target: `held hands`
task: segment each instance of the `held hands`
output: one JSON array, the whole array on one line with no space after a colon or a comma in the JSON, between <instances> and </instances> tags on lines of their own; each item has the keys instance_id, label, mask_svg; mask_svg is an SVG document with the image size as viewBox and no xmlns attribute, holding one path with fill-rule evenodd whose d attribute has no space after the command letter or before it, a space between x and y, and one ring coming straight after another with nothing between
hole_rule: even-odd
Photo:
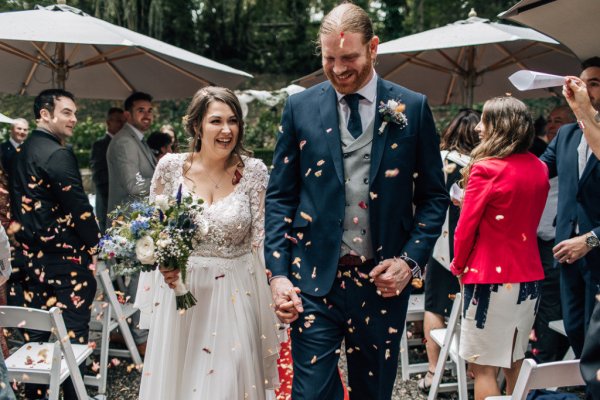
<instances>
[{"instance_id":1,"label":"held hands","mask_svg":"<svg viewBox=\"0 0 600 400\"><path fill-rule=\"evenodd\" d=\"M275 308L275 313L280 321L288 324L296 320L303 311L302 302L298 295L300 291L299 287L294 287L290 280L285 277L277 277L271 280L270 285Z\"/></svg>"},{"instance_id":2,"label":"held hands","mask_svg":"<svg viewBox=\"0 0 600 400\"><path fill-rule=\"evenodd\" d=\"M404 260L394 258L384 260L369 273L369 276L373 279L379 293L382 297L386 298L400 295L402 291L412 279L412 273L410 268Z\"/></svg>"},{"instance_id":3,"label":"held hands","mask_svg":"<svg viewBox=\"0 0 600 400\"><path fill-rule=\"evenodd\" d=\"M176 285L175 284L179 277L179 273L180 273L179 269L168 269L160 268L160 271L163 276L165 283L170 287L168 288L174 289Z\"/></svg>"},{"instance_id":4,"label":"held hands","mask_svg":"<svg viewBox=\"0 0 600 400\"><path fill-rule=\"evenodd\" d=\"M586 239L585 235L581 235L561 242L553 248L554 258L561 263L571 264L586 255L591 249L586 245Z\"/></svg>"}]
</instances>

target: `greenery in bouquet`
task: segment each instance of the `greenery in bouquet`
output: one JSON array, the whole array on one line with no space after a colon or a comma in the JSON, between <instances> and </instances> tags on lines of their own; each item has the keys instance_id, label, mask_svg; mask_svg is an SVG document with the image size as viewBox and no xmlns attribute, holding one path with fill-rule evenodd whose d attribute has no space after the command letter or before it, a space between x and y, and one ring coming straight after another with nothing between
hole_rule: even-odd
<instances>
[{"instance_id":1,"label":"greenery in bouquet","mask_svg":"<svg viewBox=\"0 0 600 400\"><path fill-rule=\"evenodd\" d=\"M194 217L203 211L202 199L195 199L191 196L182 196L181 187L175 199L162 195L157 195L153 202L142 201L129 204L109 214L112 224L100 242L100 257L105 260L114 260L114 273L122 275L129 275L139 272L153 271L158 267L165 269L180 269L180 278L175 284L177 309L186 309L196 304L196 300L185 286L187 264L191 251L193 238L197 233L206 234L206 229L197 223Z\"/></svg>"}]
</instances>

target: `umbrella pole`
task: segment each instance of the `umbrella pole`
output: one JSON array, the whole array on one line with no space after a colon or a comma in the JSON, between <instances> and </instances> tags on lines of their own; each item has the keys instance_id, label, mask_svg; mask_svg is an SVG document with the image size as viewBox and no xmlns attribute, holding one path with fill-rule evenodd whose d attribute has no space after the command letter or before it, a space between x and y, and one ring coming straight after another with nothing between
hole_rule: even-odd
<instances>
[{"instance_id":1,"label":"umbrella pole","mask_svg":"<svg viewBox=\"0 0 600 400\"><path fill-rule=\"evenodd\" d=\"M468 51L468 62L467 73L466 86L467 84L466 91L466 105L468 108L472 108L474 99L474 90L476 77L475 60L475 54L476 50L474 46L471 46Z\"/></svg>"},{"instance_id":2,"label":"umbrella pole","mask_svg":"<svg viewBox=\"0 0 600 400\"><path fill-rule=\"evenodd\" d=\"M65 43L57 43L57 58L56 82L57 88L65 90L65 84L67 72L67 68L65 60Z\"/></svg>"}]
</instances>

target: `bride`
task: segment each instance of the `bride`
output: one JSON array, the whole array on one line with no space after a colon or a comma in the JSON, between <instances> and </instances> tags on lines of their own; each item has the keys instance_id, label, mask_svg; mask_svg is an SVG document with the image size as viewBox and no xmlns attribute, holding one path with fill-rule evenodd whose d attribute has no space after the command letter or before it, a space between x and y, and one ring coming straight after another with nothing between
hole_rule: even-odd
<instances>
[{"instance_id":1,"label":"bride","mask_svg":"<svg viewBox=\"0 0 600 400\"><path fill-rule=\"evenodd\" d=\"M192 136L192 152L183 154L168 154L160 160L152 180L151 200L159 194L175 196L178 191L204 200L204 211L195 218L199 229L188 265L186 284L198 303L184 312L176 311L174 291L170 289L179 275L179 270L144 273L140 280L135 306L142 310L141 327L149 327L149 338L139 395L139 399L206 400L266 399L266 390L275 388L278 384L276 363L279 349L275 316L270 307L270 291L267 283L261 247L264 235L264 196L268 178L267 168L260 160L249 157L242 145L244 128L240 103L231 90L217 87L207 87L199 90L190 103L184 123L186 131Z\"/></svg>"}]
</instances>

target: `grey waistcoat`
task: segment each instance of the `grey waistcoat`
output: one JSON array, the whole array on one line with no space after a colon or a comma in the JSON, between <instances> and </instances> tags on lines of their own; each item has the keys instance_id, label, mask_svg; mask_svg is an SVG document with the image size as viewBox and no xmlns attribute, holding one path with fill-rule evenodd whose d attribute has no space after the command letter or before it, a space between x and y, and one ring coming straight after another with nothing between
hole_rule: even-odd
<instances>
[{"instance_id":1,"label":"grey waistcoat","mask_svg":"<svg viewBox=\"0 0 600 400\"><path fill-rule=\"evenodd\" d=\"M370 259L374 258L369 227L369 211L359 205L369 205L369 178L371 158L371 152L374 129L374 118L363 133L355 140L342 121L340 126L345 182L345 197L346 201L345 208L344 229L341 252L342 256L349 253Z\"/></svg>"}]
</instances>

